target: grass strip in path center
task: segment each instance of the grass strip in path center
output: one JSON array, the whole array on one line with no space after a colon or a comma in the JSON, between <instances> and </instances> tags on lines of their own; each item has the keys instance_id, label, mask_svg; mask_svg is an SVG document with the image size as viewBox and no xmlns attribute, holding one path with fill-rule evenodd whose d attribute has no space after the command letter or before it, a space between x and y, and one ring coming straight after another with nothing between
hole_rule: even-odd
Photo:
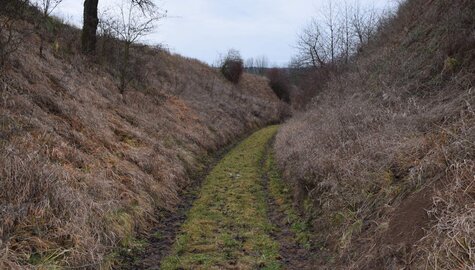
<instances>
[{"instance_id":1,"label":"grass strip in path center","mask_svg":"<svg viewBox=\"0 0 475 270\"><path fill-rule=\"evenodd\" d=\"M262 184L260 162L264 157L267 142L277 133L278 126L272 126L256 132L225 156L211 172L204 182L198 199L194 204L188 215L188 219L183 225L180 233L174 245L172 254L162 261L161 269L280 269L279 256L279 244L269 235L273 228L267 219L266 201Z\"/></svg>"}]
</instances>

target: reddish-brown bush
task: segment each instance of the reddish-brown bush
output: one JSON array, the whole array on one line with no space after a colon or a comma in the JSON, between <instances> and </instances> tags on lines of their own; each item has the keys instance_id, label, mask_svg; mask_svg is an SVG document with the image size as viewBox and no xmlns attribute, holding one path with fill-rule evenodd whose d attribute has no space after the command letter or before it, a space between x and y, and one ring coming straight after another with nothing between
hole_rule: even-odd
<instances>
[{"instance_id":1,"label":"reddish-brown bush","mask_svg":"<svg viewBox=\"0 0 475 270\"><path fill-rule=\"evenodd\" d=\"M271 68L267 73L267 77L269 80L269 85L270 87L279 98L280 99L286 103L290 103L291 89L291 87L287 74L285 74L285 71L277 68Z\"/></svg>"},{"instance_id":2,"label":"reddish-brown bush","mask_svg":"<svg viewBox=\"0 0 475 270\"><path fill-rule=\"evenodd\" d=\"M227 55L223 60L221 66L221 73L223 74L226 79L235 84L238 84L244 71L244 63L238 51L232 50L230 50Z\"/></svg>"}]
</instances>

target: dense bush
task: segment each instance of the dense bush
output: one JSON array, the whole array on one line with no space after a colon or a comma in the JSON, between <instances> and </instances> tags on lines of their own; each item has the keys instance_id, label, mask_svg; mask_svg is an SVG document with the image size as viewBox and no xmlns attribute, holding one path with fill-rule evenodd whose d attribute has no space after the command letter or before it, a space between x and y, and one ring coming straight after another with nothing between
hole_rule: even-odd
<instances>
[{"instance_id":1,"label":"dense bush","mask_svg":"<svg viewBox=\"0 0 475 270\"><path fill-rule=\"evenodd\" d=\"M238 84L244 70L244 62L239 52L235 50L229 50L228 54L225 57L222 61L221 68L221 72L224 76L226 79L235 84Z\"/></svg>"},{"instance_id":2,"label":"dense bush","mask_svg":"<svg viewBox=\"0 0 475 270\"><path fill-rule=\"evenodd\" d=\"M269 85L274 92L279 98L280 99L285 102L290 103L290 94L291 88L287 75L281 70L277 68L272 68L272 69L268 71L267 76L269 80Z\"/></svg>"}]
</instances>

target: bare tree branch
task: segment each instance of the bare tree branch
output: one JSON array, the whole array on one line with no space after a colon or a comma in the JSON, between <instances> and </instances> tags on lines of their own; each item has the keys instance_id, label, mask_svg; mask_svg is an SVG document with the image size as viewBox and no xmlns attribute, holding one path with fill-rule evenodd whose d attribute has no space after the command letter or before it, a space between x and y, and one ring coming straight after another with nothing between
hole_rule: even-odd
<instances>
[{"instance_id":1,"label":"bare tree branch","mask_svg":"<svg viewBox=\"0 0 475 270\"><path fill-rule=\"evenodd\" d=\"M117 7L115 11L112 8L112 14L117 14L120 16L111 16L106 13L101 16L103 16L100 21L103 31L122 41L124 45L123 50L122 61L120 69L120 89L122 93L124 91L128 82L127 77L129 72L128 70L131 45L139 40L143 37L151 33L155 30L158 21L166 17L166 11L159 10L150 0L134 0L130 1L126 0L122 0L121 4Z\"/></svg>"},{"instance_id":2,"label":"bare tree branch","mask_svg":"<svg viewBox=\"0 0 475 270\"><path fill-rule=\"evenodd\" d=\"M296 46L298 54L292 63L307 67L310 66L316 68L322 67L331 64L335 64L340 61L349 62L351 57L362 44L366 44L375 33L379 22L379 17L374 8L363 10L358 0L351 4L344 0L340 6L336 6L333 1L329 0L325 9L318 18L314 17L308 25L299 34Z\"/></svg>"}]
</instances>

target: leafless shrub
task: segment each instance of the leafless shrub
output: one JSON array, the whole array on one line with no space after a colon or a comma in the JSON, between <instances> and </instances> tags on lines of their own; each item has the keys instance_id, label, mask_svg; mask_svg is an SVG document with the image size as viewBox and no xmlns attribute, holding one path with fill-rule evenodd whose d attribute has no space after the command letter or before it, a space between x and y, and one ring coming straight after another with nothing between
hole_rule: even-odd
<instances>
[{"instance_id":1,"label":"leafless shrub","mask_svg":"<svg viewBox=\"0 0 475 270\"><path fill-rule=\"evenodd\" d=\"M98 61L105 67L109 67L110 68L119 66L119 52L122 47L120 43L115 37L107 22L109 16L108 13L111 12L106 10L99 15L98 31L97 50Z\"/></svg>"},{"instance_id":2,"label":"leafless shrub","mask_svg":"<svg viewBox=\"0 0 475 270\"><path fill-rule=\"evenodd\" d=\"M121 41L123 45L121 51L119 71L119 77L120 81L119 88L122 94L131 80L130 75L130 54L131 46L140 39L154 31L157 22L165 17L166 14L157 8L152 2L136 1L129 1L123 0L116 12L112 12L111 14L117 13L120 17L116 17L104 14L101 20L101 24L103 31L106 35L111 35Z\"/></svg>"},{"instance_id":3,"label":"leafless shrub","mask_svg":"<svg viewBox=\"0 0 475 270\"><path fill-rule=\"evenodd\" d=\"M2 71L5 64L9 56L18 49L19 45L23 41L22 36L17 30L16 27L17 23L22 19L26 11L29 6L29 0L6 0L2 2L2 7L0 10L0 72Z\"/></svg>"}]
</instances>

